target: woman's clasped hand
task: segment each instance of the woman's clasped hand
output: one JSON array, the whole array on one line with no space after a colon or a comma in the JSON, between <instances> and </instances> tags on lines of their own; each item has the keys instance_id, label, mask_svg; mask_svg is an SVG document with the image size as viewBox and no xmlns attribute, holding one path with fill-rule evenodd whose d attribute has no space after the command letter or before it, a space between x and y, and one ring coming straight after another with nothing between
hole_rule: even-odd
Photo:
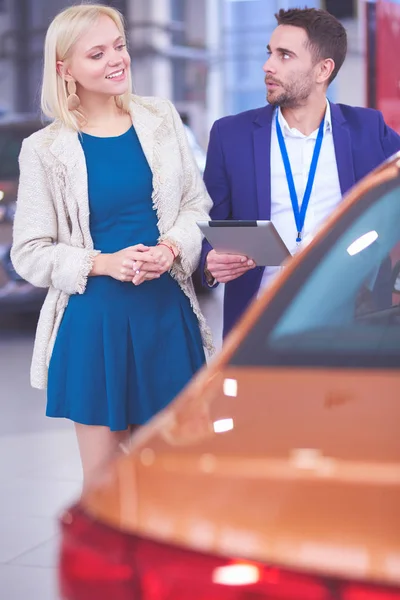
<instances>
[{"instance_id":1,"label":"woman's clasped hand","mask_svg":"<svg viewBox=\"0 0 400 600\"><path fill-rule=\"evenodd\" d=\"M135 285L139 285L145 281L159 278L164 273L170 270L174 261L175 255L173 249L166 245L159 245L150 247L142 244L137 245L126 248L111 254L101 254L96 257L95 264L95 270L100 274L106 275L123 282L131 282Z\"/></svg>"}]
</instances>

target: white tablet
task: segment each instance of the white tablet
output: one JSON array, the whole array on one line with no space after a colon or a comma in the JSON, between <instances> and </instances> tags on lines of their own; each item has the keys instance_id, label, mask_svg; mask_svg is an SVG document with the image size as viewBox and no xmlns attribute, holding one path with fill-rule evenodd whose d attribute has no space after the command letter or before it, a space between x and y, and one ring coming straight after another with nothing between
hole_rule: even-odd
<instances>
[{"instance_id":1,"label":"white tablet","mask_svg":"<svg viewBox=\"0 0 400 600\"><path fill-rule=\"evenodd\" d=\"M255 221L235 220L216 221L201 221L197 223L204 235L215 251L220 253L241 254L245 255L254 260L257 265L262 266L280 266L291 254L271 221Z\"/></svg>"}]
</instances>

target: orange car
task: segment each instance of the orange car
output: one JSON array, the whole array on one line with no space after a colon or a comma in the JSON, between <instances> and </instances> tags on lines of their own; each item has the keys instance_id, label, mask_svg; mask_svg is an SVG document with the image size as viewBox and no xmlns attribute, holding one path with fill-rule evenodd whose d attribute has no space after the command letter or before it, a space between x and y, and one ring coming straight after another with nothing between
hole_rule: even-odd
<instances>
[{"instance_id":1,"label":"orange car","mask_svg":"<svg viewBox=\"0 0 400 600\"><path fill-rule=\"evenodd\" d=\"M398 266L391 257L400 258L400 153L357 185L329 221L252 306L228 338L221 352L190 384L174 402L134 436L130 450L105 468L97 485L63 515L59 574L63 600L400 600L400 294L392 291Z\"/></svg>"}]
</instances>

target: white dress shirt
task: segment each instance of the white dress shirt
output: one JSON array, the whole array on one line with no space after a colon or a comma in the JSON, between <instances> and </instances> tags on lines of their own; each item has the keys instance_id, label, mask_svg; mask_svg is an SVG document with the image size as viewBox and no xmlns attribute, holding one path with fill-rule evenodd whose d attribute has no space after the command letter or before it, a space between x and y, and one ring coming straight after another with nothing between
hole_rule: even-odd
<instances>
[{"instance_id":1,"label":"white dress shirt","mask_svg":"<svg viewBox=\"0 0 400 600\"><path fill-rule=\"evenodd\" d=\"M330 105L328 100L325 119L324 135L312 190L302 234L302 239L315 232L340 203L342 197L337 167L333 137ZM276 117L276 111L272 120L271 140L271 220L291 253L294 254L298 248L296 241L297 232L284 165L278 140L275 121ZM290 128L278 107L278 117L284 138L291 167L299 205L301 205L308 179L310 167L318 133L318 128L307 137L295 128ZM276 274L280 271L282 267L266 267L261 281L260 291L268 285Z\"/></svg>"}]
</instances>

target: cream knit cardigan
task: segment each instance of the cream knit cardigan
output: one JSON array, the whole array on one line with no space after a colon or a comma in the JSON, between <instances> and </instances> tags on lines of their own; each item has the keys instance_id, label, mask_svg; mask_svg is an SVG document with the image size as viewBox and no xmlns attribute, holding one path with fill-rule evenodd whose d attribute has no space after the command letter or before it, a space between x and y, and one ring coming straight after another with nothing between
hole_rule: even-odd
<instances>
[{"instance_id":1,"label":"cream knit cardigan","mask_svg":"<svg viewBox=\"0 0 400 600\"><path fill-rule=\"evenodd\" d=\"M88 185L85 157L76 132L57 121L24 140L20 155L20 178L11 257L16 271L26 280L36 286L49 288L38 322L31 368L31 386L43 389L47 384L47 370L60 323L70 295L84 293L89 273L98 250L94 249L89 227ZM158 217L159 240L168 239L180 249L180 257L173 265L171 273L189 299L199 322L205 347L212 352L211 335L199 307L192 283L191 276L198 265L203 237L195 221L210 219L208 214L212 204L204 185L188 144L185 132L177 111L169 101L157 98L132 96L131 118L153 175L153 205Z\"/></svg>"}]
</instances>

